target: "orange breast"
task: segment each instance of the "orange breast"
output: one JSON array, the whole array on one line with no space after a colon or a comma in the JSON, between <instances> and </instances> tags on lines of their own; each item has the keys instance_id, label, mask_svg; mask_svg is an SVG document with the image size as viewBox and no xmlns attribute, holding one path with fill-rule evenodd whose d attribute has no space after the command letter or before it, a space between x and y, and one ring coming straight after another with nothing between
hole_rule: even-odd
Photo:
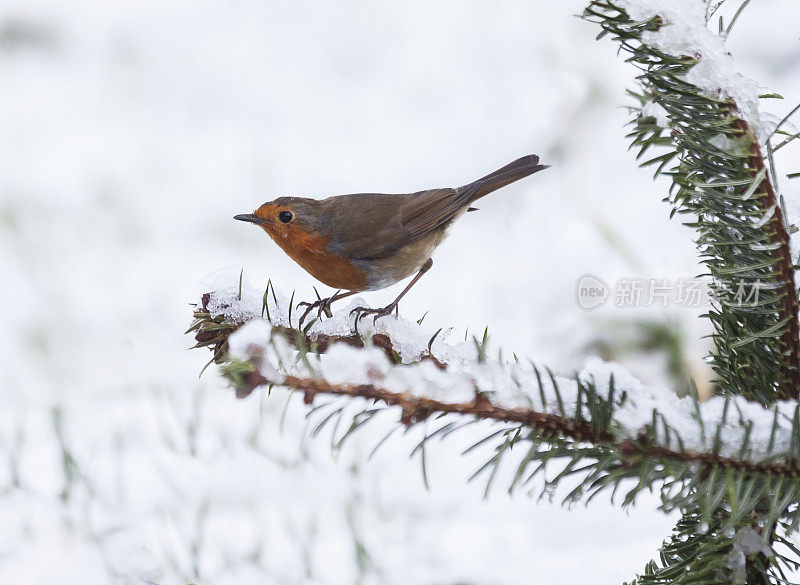
<instances>
[{"instance_id":1,"label":"orange breast","mask_svg":"<svg viewBox=\"0 0 800 585\"><path fill-rule=\"evenodd\" d=\"M295 225L281 233L274 233L268 232L272 238L287 254L309 273L324 284L334 288L352 291L360 291L365 289L367 284L367 272L356 266L347 259L327 250L327 246L330 240L328 236L323 237L310 233Z\"/></svg>"}]
</instances>

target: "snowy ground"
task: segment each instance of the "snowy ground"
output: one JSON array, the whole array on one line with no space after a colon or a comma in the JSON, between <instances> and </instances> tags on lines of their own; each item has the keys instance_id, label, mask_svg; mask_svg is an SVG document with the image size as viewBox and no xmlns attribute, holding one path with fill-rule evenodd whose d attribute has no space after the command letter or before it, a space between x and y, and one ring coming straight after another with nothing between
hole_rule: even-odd
<instances>
[{"instance_id":1,"label":"snowy ground","mask_svg":"<svg viewBox=\"0 0 800 585\"><path fill-rule=\"evenodd\" d=\"M196 378L208 356L183 336L202 275L224 265L243 267L262 288L268 278L308 299L314 282L258 231L230 219L280 194L319 195L368 190L394 192L465 183L523 154L535 152L554 167L481 203L481 211L463 218L401 310L412 318L429 310L426 325L481 332L487 323L495 343L566 371L575 370L609 322L642 317L674 321L687 332L689 360L702 376L699 309L581 309L575 301L576 283L587 272L611 283L622 277L683 279L699 273L688 231L668 218L661 191L625 150L623 92L632 77L609 42L596 43L594 26L574 18L582 3L502 2L321 3L144 1L115 3L11 0L0 5L0 301L5 309L0 347L0 583L255 583L306 584L584 583L617 584L643 568L672 524L644 499L628 514L603 501L572 511L497 490L484 503L481 486L464 484L480 459L455 458L469 437L430 450L431 489L424 491L417 460L407 460L414 440L393 437L370 463L365 458L382 434L379 427L366 432L333 458L326 436L304 438L304 408L292 401L279 425L286 395L236 400L212 370ZM743 73L788 98L771 104L779 118L800 99L800 45L791 24L800 18L800 6L790 0L765 0L746 9L729 42ZM667 384L659 360L635 354L628 365L648 383ZM370 295L375 306L397 293L394 289ZM799 152L792 146L780 152L787 162Z\"/></svg>"}]
</instances>

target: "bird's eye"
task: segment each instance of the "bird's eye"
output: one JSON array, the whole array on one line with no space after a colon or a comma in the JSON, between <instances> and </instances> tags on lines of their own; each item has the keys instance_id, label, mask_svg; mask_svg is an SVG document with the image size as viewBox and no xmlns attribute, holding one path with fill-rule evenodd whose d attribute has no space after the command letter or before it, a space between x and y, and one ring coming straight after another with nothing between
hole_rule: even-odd
<instances>
[{"instance_id":1,"label":"bird's eye","mask_svg":"<svg viewBox=\"0 0 800 585\"><path fill-rule=\"evenodd\" d=\"M283 211L279 213L278 217L281 222L286 223L290 222L292 220L293 216L292 212L287 211Z\"/></svg>"}]
</instances>

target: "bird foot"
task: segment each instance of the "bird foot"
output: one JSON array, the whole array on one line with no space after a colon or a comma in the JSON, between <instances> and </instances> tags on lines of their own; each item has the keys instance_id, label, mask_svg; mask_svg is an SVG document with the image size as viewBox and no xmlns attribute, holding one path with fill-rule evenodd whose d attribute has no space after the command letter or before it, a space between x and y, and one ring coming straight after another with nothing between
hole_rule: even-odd
<instances>
[{"instance_id":1,"label":"bird foot","mask_svg":"<svg viewBox=\"0 0 800 585\"><path fill-rule=\"evenodd\" d=\"M296 306L299 308L305 306L307 308L301 317L298 323L298 328L301 329L304 321L311 311L313 311L316 307L318 310L317 315L317 319L321 319L323 312L330 318L332 315L329 307L332 297L328 297L323 299L320 299L314 302L301 302Z\"/></svg>"},{"instance_id":2,"label":"bird foot","mask_svg":"<svg viewBox=\"0 0 800 585\"><path fill-rule=\"evenodd\" d=\"M384 308L377 309L373 308L360 306L353 309L350 314L356 314L356 318L355 322L357 327L358 322L366 315L374 315L373 320L373 326L376 323L378 318L391 315L392 312L396 309L397 305L396 303L392 303Z\"/></svg>"}]
</instances>

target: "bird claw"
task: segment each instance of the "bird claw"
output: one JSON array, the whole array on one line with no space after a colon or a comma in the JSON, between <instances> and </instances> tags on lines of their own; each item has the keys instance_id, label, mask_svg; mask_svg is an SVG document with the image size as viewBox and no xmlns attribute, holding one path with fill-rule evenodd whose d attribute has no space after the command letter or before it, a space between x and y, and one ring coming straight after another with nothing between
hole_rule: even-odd
<instances>
[{"instance_id":1,"label":"bird claw","mask_svg":"<svg viewBox=\"0 0 800 585\"><path fill-rule=\"evenodd\" d=\"M314 308L318 308L317 319L321 319L322 313L328 311L328 307L332 297L327 297L329 298L320 299L314 302L301 302L296 306L299 308L304 306L308 307L301 317L298 323L298 328L302 330L302 325L305 319Z\"/></svg>"},{"instance_id":2,"label":"bird claw","mask_svg":"<svg viewBox=\"0 0 800 585\"><path fill-rule=\"evenodd\" d=\"M386 307L378 309L367 307L355 307L349 314L357 314L355 322L357 327L358 322L366 315L374 315L373 320L373 327L380 317L389 316L397 306L395 304L391 304Z\"/></svg>"}]
</instances>

